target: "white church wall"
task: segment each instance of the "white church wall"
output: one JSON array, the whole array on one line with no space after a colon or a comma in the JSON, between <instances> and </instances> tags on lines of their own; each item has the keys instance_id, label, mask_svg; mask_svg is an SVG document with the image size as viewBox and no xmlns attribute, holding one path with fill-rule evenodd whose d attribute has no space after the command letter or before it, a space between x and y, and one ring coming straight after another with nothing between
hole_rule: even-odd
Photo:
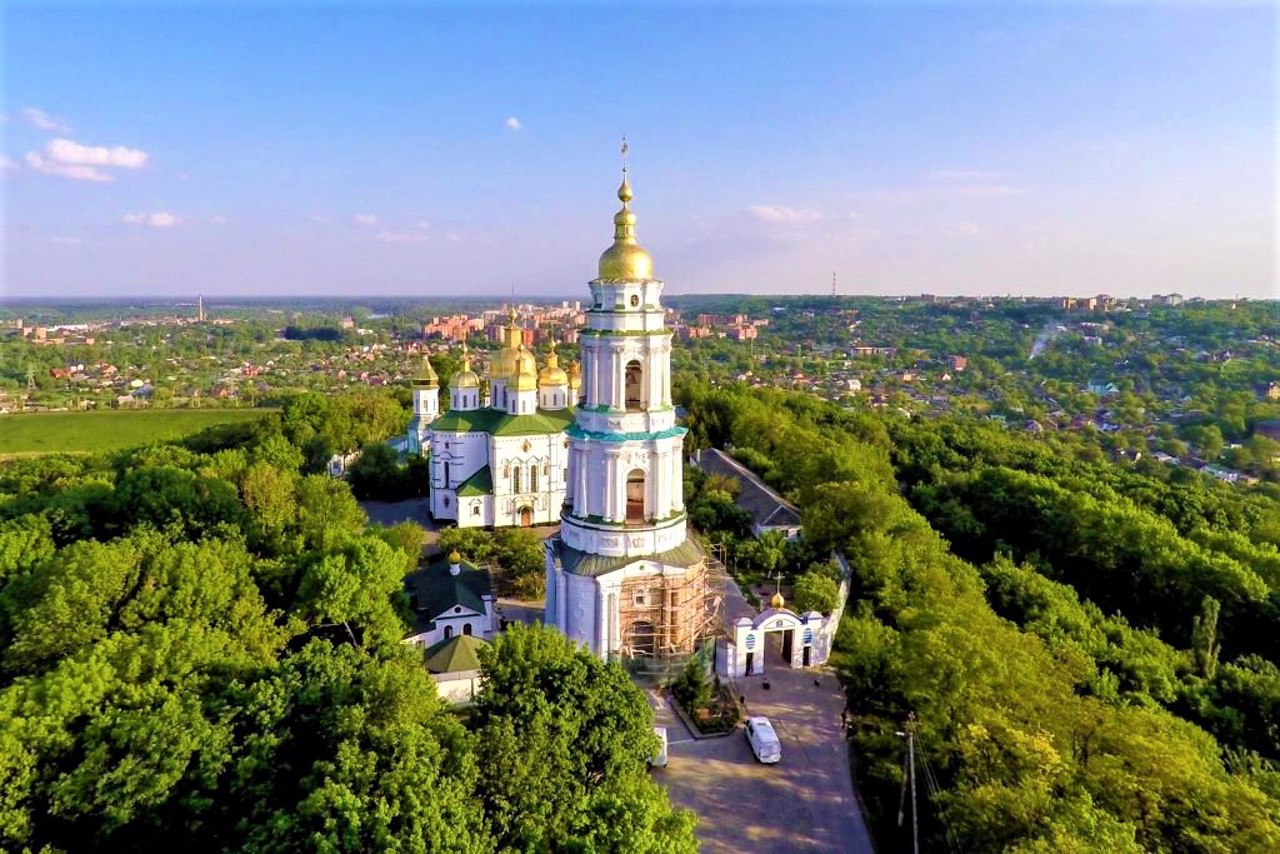
<instances>
[{"instance_id":1,"label":"white church wall","mask_svg":"<svg viewBox=\"0 0 1280 854\"><path fill-rule=\"evenodd\" d=\"M597 623L597 586L594 578L564 573L560 574L565 579L564 600L565 622L562 629L570 639L585 645L593 652L600 654L596 641Z\"/></svg>"}]
</instances>

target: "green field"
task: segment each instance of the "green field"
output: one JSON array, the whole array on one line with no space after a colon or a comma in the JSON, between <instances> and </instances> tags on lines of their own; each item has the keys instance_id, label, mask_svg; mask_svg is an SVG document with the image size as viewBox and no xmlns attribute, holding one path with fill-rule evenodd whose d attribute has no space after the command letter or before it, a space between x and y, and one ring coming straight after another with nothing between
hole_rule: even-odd
<instances>
[{"instance_id":1,"label":"green field","mask_svg":"<svg viewBox=\"0 0 1280 854\"><path fill-rule=\"evenodd\" d=\"M178 439L217 424L246 422L261 418L269 409L210 409L206 410L162 410L59 412L0 415L0 455L58 453L80 453L115 450L161 441Z\"/></svg>"}]
</instances>

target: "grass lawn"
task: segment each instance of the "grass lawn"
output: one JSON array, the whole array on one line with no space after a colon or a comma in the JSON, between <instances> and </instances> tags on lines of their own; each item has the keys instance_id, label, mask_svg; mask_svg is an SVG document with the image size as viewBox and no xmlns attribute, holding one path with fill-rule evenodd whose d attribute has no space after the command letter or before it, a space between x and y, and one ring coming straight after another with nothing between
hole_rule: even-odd
<instances>
[{"instance_id":1,"label":"grass lawn","mask_svg":"<svg viewBox=\"0 0 1280 854\"><path fill-rule=\"evenodd\" d=\"M217 424L249 421L261 418L269 409L219 409L183 410L116 410L14 414L0 415L0 455L58 453L80 453L115 450L161 441L178 439Z\"/></svg>"}]
</instances>

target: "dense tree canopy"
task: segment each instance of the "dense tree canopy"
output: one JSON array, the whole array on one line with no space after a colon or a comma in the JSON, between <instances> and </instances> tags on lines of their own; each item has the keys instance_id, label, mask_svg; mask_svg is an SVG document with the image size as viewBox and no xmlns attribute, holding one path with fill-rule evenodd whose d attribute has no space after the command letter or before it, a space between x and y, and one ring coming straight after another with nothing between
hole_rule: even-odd
<instances>
[{"instance_id":1,"label":"dense tree canopy","mask_svg":"<svg viewBox=\"0 0 1280 854\"><path fill-rule=\"evenodd\" d=\"M693 816L673 809L645 771L653 721L644 697L620 669L583 654L552 630L517 631L485 652L488 686L468 726L442 703L417 651L399 643L405 633L403 577L419 560L423 537L417 526L372 527L345 482L307 472L303 446L329 427L319 412L361 411L362 402L316 401L247 429L213 431L181 445L161 445L104 457L22 459L0 464L0 788L0 848L7 850L373 851L486 852L502 850L693 851ZM500 547L516 562L528 543L504 540Z\"/></svg>"},{"instance_id":2,"label":"dense tree canopy","mask_svg":"<svg viewBox=\"0 0 1280 854\"><path fill-rule=\"evenodd\" d=\"M849 692L859 786L883 846L894 848L904 742L898 737L909 711L917 717L917 745L941 787L921 819L932 848L942 848L948 833L959 850L1078 851L1260 851L1280 848L1280 754L1276 750L1279 573L1276 562L1280 505L1261 488L1246 489L1169 471L1117 466L1000 429L960 420L921 421L846 412L797 395L685 386L691 443L732 446L737 457L800 505L811 548L841 550L853 570L851 593L832 659Z\"/></svg>"}]
</instances>

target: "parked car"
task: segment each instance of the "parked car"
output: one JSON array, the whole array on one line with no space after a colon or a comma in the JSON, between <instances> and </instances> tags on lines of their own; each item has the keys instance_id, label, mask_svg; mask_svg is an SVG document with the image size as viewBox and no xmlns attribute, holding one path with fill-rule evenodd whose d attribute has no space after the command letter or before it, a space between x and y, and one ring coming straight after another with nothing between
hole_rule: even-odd
<instances>
[{"instance_id":1,"label":"parked car","mask_svg":"<svg viewBox=\"0 0 1280 854\"><path fill-rule=\"evenodd\" d=\"M745 732L748 742L755 756L761 763L770 764L779 762L781 757L780 741L768 718L763 716L755 716L747 718Z\"/></svg>"},{"instance_id":2,"label":"parked car","mask_svg":"<svg viewBox=\"0 0 1280 854\"><path fill-rule=\"evenodd\" d=\"M660 745L656 754L648 760L649 766L662 768L667 766L668 762L668 737L666 727L654 727L653 729L655 734L658 738Z\"/></svg>"}]
</instances>

